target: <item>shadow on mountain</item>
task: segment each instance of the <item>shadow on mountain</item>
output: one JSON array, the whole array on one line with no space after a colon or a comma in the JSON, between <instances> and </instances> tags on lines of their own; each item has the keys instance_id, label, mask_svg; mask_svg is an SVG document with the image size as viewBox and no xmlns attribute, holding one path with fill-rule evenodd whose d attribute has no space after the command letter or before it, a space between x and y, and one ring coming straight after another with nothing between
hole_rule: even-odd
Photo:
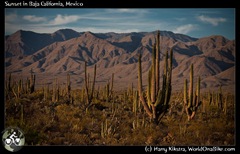
<instances>
[{"instance_id":1,"label":"shadow on mountain","mask_svg":"<svg viewBox=\"0 0 240 154\"><path fill-rule=\"evenodd\" d=\"M234 66L234 64L233 63L229 63L222 61L214 59L216 58L211 57L207 57L208 59L209 60L216 64L217 66L218 64L218 66L221 70L222 71L227 70L229 68Z\"/></svg>"}]
</instances>

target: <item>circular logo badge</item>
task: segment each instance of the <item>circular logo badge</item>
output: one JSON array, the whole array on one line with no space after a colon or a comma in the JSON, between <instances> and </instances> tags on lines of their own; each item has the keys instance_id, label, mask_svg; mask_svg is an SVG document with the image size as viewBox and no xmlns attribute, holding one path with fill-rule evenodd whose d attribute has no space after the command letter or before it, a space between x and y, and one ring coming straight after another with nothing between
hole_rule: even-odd
<instances>
[{"instance_id":1,"label":"circular logo badge","mask_svg":"<svg viewBox=\"0 0 240 154\"><path fill-rule=\"evenodd\" d=\"M25 143L25 138L23 133L19 128L13 127L9 127L11 128L7 128L2 132L3 136L2 134L2 140L3 146L4 146L6 150L13 152L19 151Z\"/></svg>"}]
</instances>

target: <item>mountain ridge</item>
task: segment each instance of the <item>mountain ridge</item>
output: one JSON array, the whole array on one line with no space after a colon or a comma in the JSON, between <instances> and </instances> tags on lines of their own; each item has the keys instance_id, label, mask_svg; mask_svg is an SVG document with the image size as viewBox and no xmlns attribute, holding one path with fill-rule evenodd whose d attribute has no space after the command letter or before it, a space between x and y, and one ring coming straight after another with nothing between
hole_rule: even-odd
<instances>
[{"instance_id":1,"label":"mountain ridge","mask_svg":"<svg viewBox=\"0 0 240 154\"><path fill-rule=\"evenodd\" d=\"M7 73L15 73L15 75L26 76L31 69L40 76L43 74L53 74L49 77L44 78L50 81L53 76L58 76L64 81L64 75L70 72L74 75L73 83L78 83L75 85L82 85L84 68L84 62L87 61L91 73L93 65L97 65L98 79L100 85L100 81L106 81L111 77L111 73L114 73L116 82L121 87L126 87L133 82L137 88L137 69L138 57L141 52L142 55L143 79L146 80L149 67L151 63L151 58L152 46L155 42L156 35L156 31L151 32L115 33L102 33L82 32L80 33L70 29L62 29L50 34L40 34L37 37L35 32L29 32L19 31L5 38L5 51L6 55L5 60L5 68ZM188 78L190 64L193 63L196 70L194 74L203 78L202 88L208 88L214 87L220 83L225 84L222 82L226 75L225 71L234 72L235 68L235 40L229 40L221 36L216 35L200 38L193 38L189 36L165 31L160 31L160 46L161 50L160 57L160 66L164 66L163 59L164 59L166 50L173 49L173 85L181 80ZM232 78L228 77L228 83L233 87L235 82ZM33 43L28 43L33 41L35 35L35 41L44 41L37 46ZM172 90L179 90L182 86L175 86ZM44 80L41 76L39 83ZM216 79L215 83L210 77ZM161 75L163 70L161 69Z\"/></svg>"}]
</instances>

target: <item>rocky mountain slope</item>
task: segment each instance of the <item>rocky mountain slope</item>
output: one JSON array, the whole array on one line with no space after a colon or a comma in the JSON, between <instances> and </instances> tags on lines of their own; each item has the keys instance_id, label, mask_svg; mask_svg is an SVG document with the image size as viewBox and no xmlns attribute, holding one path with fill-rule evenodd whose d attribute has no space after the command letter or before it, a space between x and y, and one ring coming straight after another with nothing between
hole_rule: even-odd
<instances>
[{"instance_id":1,"label":"rocky mountain slope","mask_svg":"<svg viewBox=\"0 0 240 154\"><path fill-rule=\"evenodd\" d=\"M72 86L78 88L83 86L84 68L84 62L87 61L89 72L91 74L94 65L97 65L97 85L104 85L111 77L113 72L115 75L115 89L120 90L126 88L132 84L137 88L138 57L141 52L142 56L143 83L146 84L147 74L151 64L151 58L152 46L155 42L156 32L122 33L98 33L84 32L80 33L70 29L62 29L50 34L40 34L33 32L20 30L13 34L5 37L5 73L11 73L18 78L24 78L28 76L31 69L37 74L37 86L45 82L51 83L56 76L60 83L66 83L66 74L70 72ZM196 81L198 76L202 78L201 88L206 89L215 89L221 84L226 91L234 91L235 85L235 40L229 40L221 36L210 36L202 38L193 38L189 36L180 34L176 34L166 31L160 31L160 46L161 50L160 59L160 66L164 65L163 60L165 56L166 50L173 49L173 91L183 89L183 82L185 78L189 78L189 69L191 64L194 63L194 80Z\"/></svg>"}]
</instances>

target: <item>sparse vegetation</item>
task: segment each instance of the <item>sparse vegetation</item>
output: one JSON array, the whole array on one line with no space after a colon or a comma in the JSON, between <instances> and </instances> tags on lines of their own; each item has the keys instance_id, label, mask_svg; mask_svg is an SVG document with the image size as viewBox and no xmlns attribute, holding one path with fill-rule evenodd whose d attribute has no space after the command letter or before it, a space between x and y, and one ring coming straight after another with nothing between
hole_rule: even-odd
<instances>
[{"instance_id":1,"label":"sparse vegetation","mask_svg":"<svg viewBox=\"0 0 240 154\"><path fill-rule=\"evenodd\" d=\"M220 87L216 95L213 91L204 93L200 91L200 78L198 78L195 95L193 92L193 64L190 70L190 89L187 95L187 80L185 82L183 91L172 92L171 88L172 58L172 49L170 52L170 57L168 57L168 50L165 55L165 62L162 86L160 88L160 75L159 71L160 65L158 57L160 53L158 34L157 39L157 45L153 47L153 53L152 64L148 78L148 86L145 94L143 91L141 65L141 55L139 58L139 69L138 76L139 88L134 90L133 85L127 90L118 91L113 87L114 83L114 74L112 74L111 84L107 82L105 87L100 88L95 88L95 80L97 73L95 64L92 81L90 81L90 76L87 72L87 65L85 62L85 85L74 90L71 86L71 77L68 73L66 80L66 87L62 88L56 77L52 84L44 83L41 88L36 89L34 84L37 78L32 72L29 80L12 81L12 77L10 73L5 83L5 127L12 126L20 127L24 132L27 145L132 145L164 145L168 146L179 145L193 145L208 146L235 145L235 95L228 93L224 93Z\"/></svg>"},{"instance_id":2,"label":"sparse vegetation","mask_svg":"<svg viewBox=\"0 0 240 154\"><path fill-rule=\"evenodd\" d=\"M27 145L170 145L220 145L235 145L235 139L234 104L234 96L230 94L226 94L227 100L226 104L228 110L226 110L227 114L223 112L217 106L206 104L206 112L199 110L196 114L194 120L186 121L187 115L181 112L183 108L183 101L177 102L179 96L182 100L182 95L173 94L169 104L171 108L171 113L167 112L158 125L153 124L148 116L143 112L142 107L133 113L133 106L132 99L127 96L127 101L124 101L123 93L114 97L112 102L108 102L101 100L94 100L91 108L85 113L85 107L82 103L80 97L75 97L75 104L66 104L61 99L55 103L49 100L44 102L42 91L38 90L30 95L23 94L20 98L7 99L5 103L6 111L6 126L16 126L21 128L25 133ZM73 90L79 96L82 91Z\"/></svg>"}]
</instances>

